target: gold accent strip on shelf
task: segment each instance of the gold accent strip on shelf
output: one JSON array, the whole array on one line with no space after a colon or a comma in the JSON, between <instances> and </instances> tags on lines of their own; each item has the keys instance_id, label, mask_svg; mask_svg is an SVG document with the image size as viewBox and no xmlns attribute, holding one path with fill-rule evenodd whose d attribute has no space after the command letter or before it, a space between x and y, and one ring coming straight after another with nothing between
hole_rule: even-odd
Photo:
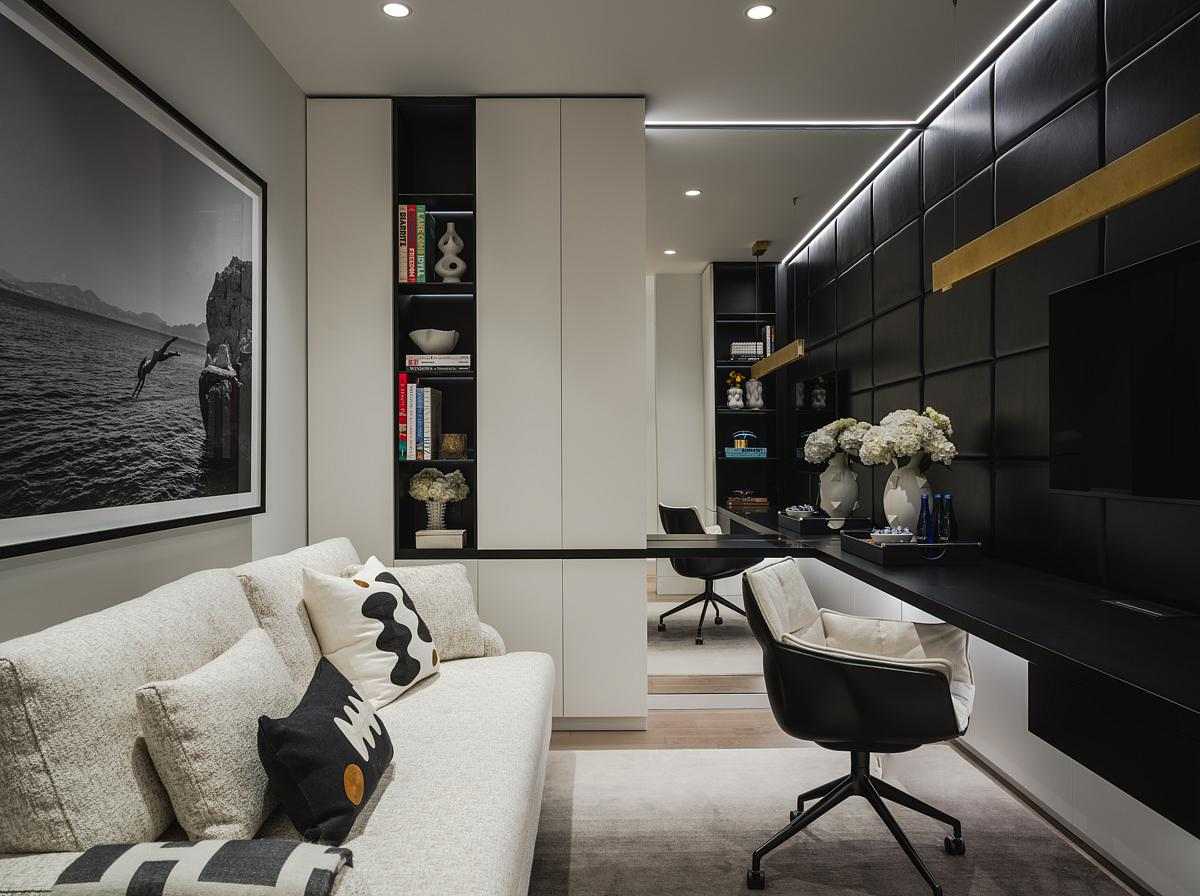
<instances>
[{"instance_id":1,"label":"gold accent strip on shelf","mask_svg":"<svg viewBox=\"0 0 1200 896\"><path fill-rule=\"evenodd\" d=\"M751 368L751 373L754 378L759 379L804 357L805 353L805 345L804 340L795 340L756 362Z\"/></svg>"},{"instance_id":2,"label":"gold accent strip on shelf","mask_svg":"<svg viewBox=\"0 0 1200 896\"><path fill-rule=\"evenodd\" d=\"M1064 233L1084 225L1200 170L1200 114L1197 114L1083 178L956 250L935 261L932 268L933 286L936 291L946 291L968 277L990 270L1019 254Z\"/></svg>"}]
</instances>

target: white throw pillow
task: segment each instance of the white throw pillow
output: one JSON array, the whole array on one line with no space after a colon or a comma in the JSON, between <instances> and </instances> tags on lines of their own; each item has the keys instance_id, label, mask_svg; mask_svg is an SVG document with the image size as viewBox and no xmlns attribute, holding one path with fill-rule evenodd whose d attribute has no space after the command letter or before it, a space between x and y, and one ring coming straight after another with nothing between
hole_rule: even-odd
<instances>
[{"instance_id":1,"label":"white throw pillow","mask_svg":"<svg viewBox=\"0 0 1200 896\"><path fill-rule=\"evenodd\" d=\"M323 654L377 710L393 701L415 683L435 673L440 659L433 638L410 597L400 585L383 582L369 582L318 573L306 568L304 572L304 603Z\"/></svg>"},{"instance_id":2,"label":"white throw pillow","mask_svg":"<svg viewBox=\"0 0 1200 896\"><path fill-rule=\"evenodd\" d=\"M136 703L147 748L180 824L191 840L253 838L276 804L268 794L268 778L257 754L258 717L287 715L296 707L301 695L281 655L264 629L253 628L224 653L192 672L174 680L148 683L136 690Z\"/></svg>"},{"instance_id":3,"label":"white throw pillow","mask_svg":"<svg viewBox=\"0 0 1200 896\"><path fill-rule=\"evenodd\" d=\"M418 612L430 630L442 661L486 656L487 648L475 602L474 592L465 567L462 563L421 565L401 567L387 567L373 555L365 564L348 567L342 574L368 583L382 581L400 585L411 598Z\"/></svg>"}]
</instances>

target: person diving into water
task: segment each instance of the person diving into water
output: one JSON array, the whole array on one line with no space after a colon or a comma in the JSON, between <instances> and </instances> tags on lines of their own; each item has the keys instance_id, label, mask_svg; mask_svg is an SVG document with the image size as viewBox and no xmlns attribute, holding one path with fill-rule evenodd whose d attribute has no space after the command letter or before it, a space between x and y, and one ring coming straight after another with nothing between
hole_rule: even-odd
<instances>
[{"instance_id":1,"label":"person diving into water","mask_svg":"<svg viewBox=\"0 0 1200 896\"><path fill-rule=\"evenodd\" d=\"M175 357L179 357L181 353L167 350L178 337L172 337L151 355L143 358L139 365L137 376L138 380L131 398L137 399L144 386L146 378L158 363Z\"/></svg>"}]
</instances>

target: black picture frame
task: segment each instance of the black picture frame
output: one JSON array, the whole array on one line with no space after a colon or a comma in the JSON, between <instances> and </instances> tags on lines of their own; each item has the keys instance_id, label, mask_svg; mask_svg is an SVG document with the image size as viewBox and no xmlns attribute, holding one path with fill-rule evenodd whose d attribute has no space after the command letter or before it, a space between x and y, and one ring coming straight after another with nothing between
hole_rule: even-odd
<instances>
[{"instance_id":1,"label":"black picture frame","mask_svg":"<svg viewBox=\"0 0 1200 896\"><path fill-rule=\"evenodd\" d=\"M267 316L267 264L268 182L225 148L44 0L0 0L0 15L32 34L24 22L33 22L43 34L33 36L48 46L46 35L71 52L104 68L141 98L149 108L165 115L165 120L154 121L124 99L126 105L193 154L198 147L205 151L210 165L222 165L254 189L254 285L251 303L257 306L254 315L252 407L258 415L251 429L254 442L251 452L253 465L251 503L222 510L207 510L90 528L65 526L62 532L48 532L30 537L11 537L4 527L9 520L0 519L0 559L20 556L266 513ZM164 127L164 121L196 142L190 147ZM53 513L31 519L47 519L73 515ZM66 63L88 72L55 50Z\"/></svg>"}]
</instances>

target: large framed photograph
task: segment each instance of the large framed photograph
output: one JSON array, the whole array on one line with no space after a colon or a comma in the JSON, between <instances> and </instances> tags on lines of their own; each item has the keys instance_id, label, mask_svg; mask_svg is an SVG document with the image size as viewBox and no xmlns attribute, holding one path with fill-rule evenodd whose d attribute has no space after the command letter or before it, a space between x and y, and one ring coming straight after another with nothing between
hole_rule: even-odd
<instances>
[{"instance_id":1,"label":"large framed photograph","mask_svg":"<svg viewBox=\"0 0 1200 896\"><path fill-rule=\"evenodd\" d=\"M264 511L264 288L266 184L47 6L35 0L0 0L0 307L0 557Z\"/></svg>"}]
</instances>

